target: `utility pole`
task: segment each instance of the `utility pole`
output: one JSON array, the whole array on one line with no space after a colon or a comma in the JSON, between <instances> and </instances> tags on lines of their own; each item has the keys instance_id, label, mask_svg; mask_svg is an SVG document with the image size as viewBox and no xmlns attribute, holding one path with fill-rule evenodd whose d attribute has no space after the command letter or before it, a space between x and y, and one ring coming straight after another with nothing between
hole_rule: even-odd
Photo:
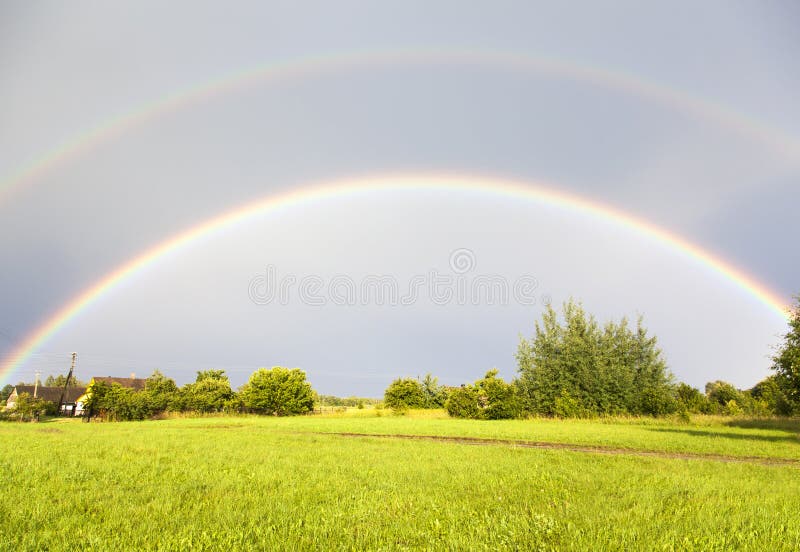
<instances>
[{"instance_id":1,"label":"utility pole","mask_svg":"<svg viewBox=\"0 0 800 552\"><path fill-rule=\"evenodd\" d=\"M61 409L67 389L71 380L76 363L77 353L73 352L71 356L71 366L68 373L65 384L60 397L57 409L57 415L61 415Z\"/></svg>"},{"instance_id":2,"label":"utility pole","mask_svg":"<svg viewBox=\"0 0 800 552\"><path fill-rule=\"evenodd\" d=\"M35 373L35 381L33 399L37 398L39 380L40 376L40 372L37 370Z\"/></svg>"}]
</instances>

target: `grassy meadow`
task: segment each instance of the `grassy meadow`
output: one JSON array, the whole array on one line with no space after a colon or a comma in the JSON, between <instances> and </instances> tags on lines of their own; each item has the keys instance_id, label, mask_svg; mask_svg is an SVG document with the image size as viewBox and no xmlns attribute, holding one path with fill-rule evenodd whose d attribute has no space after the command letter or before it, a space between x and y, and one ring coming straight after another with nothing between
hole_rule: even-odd
<instances>
[{"instance_id":1,"label":"grassy meadow","mask_svg":"<svg viewBox=\"0 0 800 552\"><path fill-rule=\"evenodd\" d=\"M5 550L402 550L435 549L458 550L732 550L800 550L800 427L799 423L703 418L688 424L653 419L468 421L449 419L440 411L396 416L384 411L354 409L346 413L286 418L262 417L197 417L121 423L90 423L60 419L40 423L0 424L0 476L4 495L0 505L0 549ZM394 438L390 435L445 436L502 442ZM537 442L539 447L517 446Z\"/></svg>"}]
</instances>

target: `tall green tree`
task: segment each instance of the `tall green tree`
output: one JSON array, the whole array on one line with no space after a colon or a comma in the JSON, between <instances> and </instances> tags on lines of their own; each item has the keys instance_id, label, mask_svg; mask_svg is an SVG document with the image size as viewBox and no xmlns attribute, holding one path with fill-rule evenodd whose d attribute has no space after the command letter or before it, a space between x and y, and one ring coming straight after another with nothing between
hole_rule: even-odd
<instances>
[{"instance_id":1,"label":"tall green tree","mask_svg":"<svg viewBox=\"0 0 800 552\"><path fill-rule=\"evenodd\" d=\"M562 322L552 306L547 307L540 321L536 322L534 336L530 339L520 338L517 354L519 385L527 409L533 413L561 416L579 416L601 414L663 414L677 407L672 392L672 376L668 370L655 337L648 334L640 318L633 329L624 317L619 323L611 321L602 326L576 302L571 299L563 305Z\"/></svg>"},{"instance_id":2,"label":"tall green tree","mask_svg":"<svg viewBox=\"0 0 800 552\"><path fill-rule=\"evenodd\" d=\"M240 397L245 408L253 412L280 416L301 414L311 411L314 405L314 393L310 385L306 380L305 372L299 369L289 369L281 367L275 367L269 369L262 368L252 374L247 384L243 386L240 392Z\"/></svg>"},{"instance_id":3,"label":"tall green tree","mask_svg":"<svg viewBox=\"0 0 800 552\"><path fill-rule=\"evenodd\" d=\"M794 306L789 315L789 329L785 335L782 343L773 357L773 369L778 377L779 384L792 404L794 409L800 409L800 295L798 295Z\"/></svg>"}]
</instances>

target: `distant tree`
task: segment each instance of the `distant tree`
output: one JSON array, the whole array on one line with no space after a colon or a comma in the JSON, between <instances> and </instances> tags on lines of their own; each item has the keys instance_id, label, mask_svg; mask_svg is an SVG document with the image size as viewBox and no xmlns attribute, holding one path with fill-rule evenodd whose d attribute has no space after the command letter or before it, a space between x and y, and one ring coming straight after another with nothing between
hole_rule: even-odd
<instances>
[{"instance_id":1,"label":"distant tree","mask_svg":"<svg viewBox=\"0 0 800 552\"><path fill-rule=\"evenodd\" d=\"M50 375L45 379L44 386L49 387L64 387L66 383L66 375L60 374L56 376ZM84 387L88 384L78 379L73 375L69 382L69 387Z\"/></svg>"},{"instance_id":2,"label":"distant tree","mask_svg":"<svg viewBox=\"0 0 800 552\"><path fill-rule=\"evenodd\" d=\"M423 379L421 383L424 397L425 408L442 408L444 405L447 398L447 393L445 388L438 383L438 378L434 377L429 372Z\"/></svg>"},{"instance_id":3,"label":"distant tree","mask_svg":"<svg viewBox=\"0 0 800 552\"><path fill-rule=\"evenodd\" d=\"M786 385L781 380L780 376L776 374L765 379L758 383L749 391L753 399L762 403L767 413L782 416L788 416L792 414L793 406L787 396L785 391Z\"/></svg>"},{"instance_id":4,"label":"distant tree","mask_svg":"<svg viewBox=\"0 0 800 552\"><path fill-rule=\"evenodd\" d=\"M379 399L352 396L350 397L341 397L330 395L319 395L314 402L324 406L331 406L358 407L359 404L364 405L373 405L378 403Z\"/></svg>"},{"instance_id":5,"label":"distant tree","mask_svg":"<svg viewBox=\"0 0 800 552\"><path fill-rule=\"evenodd\" d=\"M680 382L675 389L675 396L679 410L694 413L702 413L706 407L707 399L699 390L685 383Z\"/></svg>"},{"instance_id":6,"label":"distant tree","mask_svg":"<svg viewBox=\"0 0 800 552\"><path fill-rule=\"evenodd\" d=\"M426 399L425 391L421 382L415 379L409 378L400 378L393 381L385 391L384 396L384 402L387 407L401 410L411 408L425 408L427 404Z\"/></svg>"},{"instance_id":7,"label":"distant tree","mask_svg":"<svg viewBox=\"0 0 800 552\"><path fill-rule=\"evenodd\" d=\"M252 374L247 384L243 386L239 394L245 408L253 412L280 416L301 414L311 411L314 405L314 397L312 387L306 380L305 372L298 369L289 369L281 367L274 367L270 370L263 368Z\"/></svg>"},{"instance_id":8,"label":"distant tree","mask_svg":"<svg viewBox=\"0 0 800 552\"><path fill-rule=\"evenodd\" d=\"M727 405L730 401L742 402L742 396L741 392L728 382L717 380L706 384L705 389L708 400L719 405L723 406Z\"/></svg>"},{"instance_id":9,"label":"distant tree","mask_svg":"<svg viewBox=\"0 0 800 552\"><path fill-rule=\"evenodd\" d=\"M6 384L0 391L0 410L4 406L8 398L11 394L13 392L14 386L10 384Z\"/></svg>"},{"instance_id":10,"label":"distant tree","mask_svg":"<svg viewBox=\"0 0 800 552\"><path fill-rule=\"evenodd\" d=\"M151 376L147 378L145 384L144 397L135 400L141 400L145 404L150 416L170 410L175 409L178 392L178 388L174 380L165 376L160 371L155 370Z\"/></svg>"},{"instance_id":11,"label":"distant tree","mask_svg":"<svg viewBox=\"0 0 800 552\"><path fill-rule=\"evenodd\" d=\"M773 357L773 369L778 377L776 381L782 389L794 409L800 410L800 295L798 295L794 306L789 315L789 330L785 335L782 343Z\"/></svg>"},{"instance_id":12,"label":"distant tree","mask_svg":"<svg viewBox=\"0 0 800 552\"><path fill-rule=\"evenodd\" d=\"M186 385L182 389L182 405L184 409L203 413L218 412L223 411L234 396L229 380L225 374L224 370L209 370L205 371L198 371L195 383Z\"/></svg>"}]
</instances>

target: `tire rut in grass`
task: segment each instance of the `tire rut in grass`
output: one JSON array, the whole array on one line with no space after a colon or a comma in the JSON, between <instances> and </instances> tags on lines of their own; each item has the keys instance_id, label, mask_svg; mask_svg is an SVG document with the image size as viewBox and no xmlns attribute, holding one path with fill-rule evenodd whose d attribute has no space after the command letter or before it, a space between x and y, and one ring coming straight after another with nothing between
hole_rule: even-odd
<instances>
[{"instance_id":1,"label":"tire rut in grass","mask_svg":"<svg viewBox=\"0 0 800 552\"><path fill-rule=\"evenodd\" d=\"M344 432L313 432L318 435L329 435L353 438L376 438L431 441L477 446L504 446L550 450L562 450L573 452L614 455L622 455L684 460L702 460L735 463L748 463L772 466L788 466L800 468L800 459L748 456L741 456L707 453L673 452L610 447L599 445L584 445L565 443L467 437L425 435L403 434L379 434Z\"/></svg>"}]
</instances>

